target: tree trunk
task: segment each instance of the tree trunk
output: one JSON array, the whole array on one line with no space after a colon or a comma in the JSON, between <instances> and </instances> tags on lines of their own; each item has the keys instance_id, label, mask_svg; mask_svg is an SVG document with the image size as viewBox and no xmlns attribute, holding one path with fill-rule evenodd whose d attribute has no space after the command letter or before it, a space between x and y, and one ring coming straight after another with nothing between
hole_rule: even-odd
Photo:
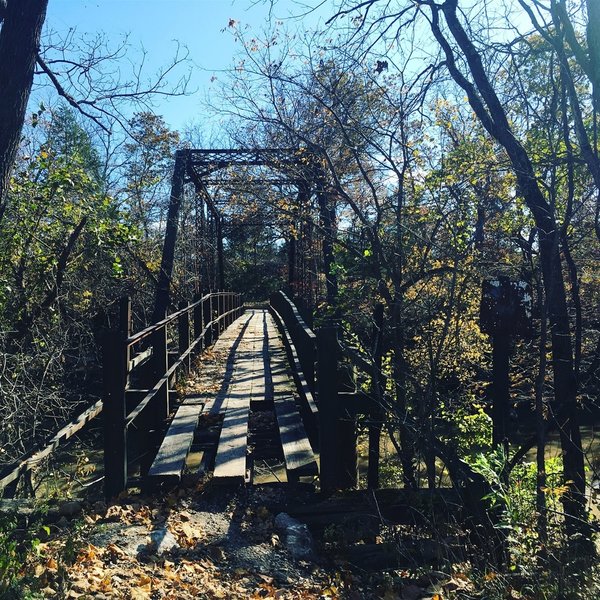
<instances>
[{"instance_id":1,"label":"tree trunk","mask_svg":"<svg viewBox=\"0 0 600 600\"><path fill-rule=\"evenodd\" d=\"M481 57L457 17L457 0L447 0L441 7L451 34L463 53L473 79L473 84L465 77L456 64L455 55L439 26L439 8L432 6L432 30L446 56L448 68L452 77L466 92L471 106L484 127L505 149L510 159L521 194L532 213L539 233L540 257L545 292L547 300L550 338L552 343L552 363L554 380L555 414L560 433L563 454L564 480L569 483L569 491L562 496L568 534L586 532L585 485L584 461L578 419L577 393L572 350L570 326L558 239L559 234L552 208L547 202L538 184L533 166L525 149L514 136L505 111L486 74Z\"/></svg>"},{"instance_id":2,"label":"tree trunk","mask_svg":"<svg viewBox=\"0 0 600 600\"><path fill-rule=\"evenodd\" d=\"M33 80L34 69L39 48L41 31L45 18L48 0L9 0L5 11L3 24L0 30L0 200L0 218L4 212L6 195L10 179L10 173L15 160Z\"/></svg>"},{"instance_id":3,"label":"tree trunk","mask_svg":"<svg viewBox=\"0 0 600 600\"><path fill-rule=\"evenodd\" d=\"M335 219L335 211L332 205L331 193L326 189L325 178L320 176L317 192L317 198L319 207L320 223L323 230L322 248L323 258L323 269L325 277L326 289L326 300L329 307L334 309L334 313L336 313L338 290L337 274L336 276L333 266L335 262L334 251L334 244L336 232Z\"/></svg>"},{"instance_id":4,"label":"tree trunk","mask_svg":"<svg viewBox=\"0 0 600 600\"><path fill-rule=\"evenodd\" d=\"M158 278L154 310L152 320L153 324L164 318L169 307L171 282L174 262L180 209L183 199L184 192L185 158L183 151L177 151L172 182L172 187L167 219L160 272Z\"/></svg>"},{"instance_id":5,"label":"tree trunk","mask_svg":"<svg viewBox=\"0 0 600 600\"><path fill-rule=\"evenodd\" d=\"M391 308L394 351L393 356L393 376L395 383L395 406L401 418L399 426L399 434L401 451L400 456L403 472L403 481L406 488L414 489L418 487L416 479L415 467L416 463L415 448L415 431L410 429L409 425L402 421L402 417L407 413L406 384L406 363L404 355L405 342L404 333L401 322L401 299L396 297Z\"/></svg>"}]
</instances>

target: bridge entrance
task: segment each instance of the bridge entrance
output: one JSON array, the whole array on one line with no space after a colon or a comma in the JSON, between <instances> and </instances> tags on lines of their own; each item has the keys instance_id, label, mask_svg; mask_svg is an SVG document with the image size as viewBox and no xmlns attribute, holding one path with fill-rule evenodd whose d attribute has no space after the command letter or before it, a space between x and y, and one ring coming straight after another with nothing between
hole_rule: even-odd
<instances>
[{"instance_id":1,"label":"bridge entrance","mask_svg":"<svg viewBox=\"0 0 600 600\"><path fill-rule=\"evenodd\" d=\"M259 149L251 150L229 149L188 149L177 151L168 213L160 274L158 279L154 313L154 321L164 317L171 301L171 281L176 260L178 229L183 205L192 197L195 218L199 229L198 246L192 250L197 267L195 291L241 287L251 294L264 293L262 299L283 286L311 310L319 297L333 299L337 288L332 267L333 260L334 194L328 185L323 161L306 149ZM236 256L236 243L249 237L249 233L263 232L262 245L268 259L262 269L247 256ZM237 264L250 265L252 277L234 277L234 260ZM271 260L277 255L281 256L279 261ZM262 286L254 289L257 280Z\"/></svg>"}]
</instances>

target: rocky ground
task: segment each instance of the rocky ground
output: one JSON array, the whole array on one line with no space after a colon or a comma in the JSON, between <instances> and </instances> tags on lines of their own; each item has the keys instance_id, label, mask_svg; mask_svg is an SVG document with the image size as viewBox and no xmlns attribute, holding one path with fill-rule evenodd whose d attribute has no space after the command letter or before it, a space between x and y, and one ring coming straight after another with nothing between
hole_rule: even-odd
<instances>
[{"instance_id":1,"label":"rocky ground","mask_svg":"<svg viewBox=\"0 0 600 600\"><path fill-rule=\"evenodd\" d=\"M51 528L51 536L38 547L38 555L29 567L35 572L37 588L45 598L119 598L135 600L217 598L246 599L263 598L294 599L345 598L355 600L377 598L407 600L448 598L443 592L456 594L460 587L468 590L470 583L456 574L431 573L420 577L406 572L364 573L336 558L336 552L321 540L312 538L306 527L286 515L282 510L292 493L297 503L302 493L283 486L260 486L233 491L212 486L206 481L191 481L170 493L147 498L130 496L108 507L102 502L80 507L82 512L63 518Z\"/></svg>"}]
</instances>

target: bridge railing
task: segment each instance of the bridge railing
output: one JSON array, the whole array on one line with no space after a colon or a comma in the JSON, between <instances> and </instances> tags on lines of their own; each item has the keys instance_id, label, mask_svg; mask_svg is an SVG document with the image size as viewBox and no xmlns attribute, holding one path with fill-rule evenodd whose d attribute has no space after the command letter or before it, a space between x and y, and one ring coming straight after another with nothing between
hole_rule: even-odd
<instances>
[{"instance_id":1,"label":"bridge railing","mask_svg":"<svg viewBox=\"0 0 600 600\"><path fill-rule=\"evenodd\" d=\"M290 335L298 355L298 359L307 383L314 394L315 388L316 336L303 319L298 309L292 300L283 291L279 291L271 296L270 301L271 307L280 315L284 322Z\"/></svg>"},{"instance_id":2,"label":"bridge railing","mask_svg":"<svg viewBox=\"0 0 600 600\"><path fill-rule=\"evenodd\" d=\"M241 315L243 308L240 294L229 292L216 292L207 294L156 323L134 334L131 330L131 303L127 297L121 301L119 327L106 333L104 344L104 361L103 370L105 386L103 397L105 493L108 498L114 497L127 488L130 463L137 462L142 474L149 468L171 409L172 389L179 369L190 370L192 356L216 341L222 331ZM131 461L129 454L134 449L137 454Z\"/></svg>"},{"instance_id":3,"label":"bridge railing","mask_svg":"<svg viewBox=\"0 0 600 600\"><path fill-rule=\"evenodd\" d=\"M279 291L270 297L271 312L280 326L296 382L302 401L300 406L307 433L314 448L319 448L320 458L320 481L322 491L357 487L357 427L358 415L366 415L369 432L369 447L368 488L378 488L379 445L382 421L380 405L375 396L343 386L345 372L342 366L348 349L343 349L339 342L340 334L339 327L333 324L322 327L313 332L306 324L292 300L283 292ZM381 345L379 344L374 356L375 365L381 362ZM371 377L374 369L365 363Z\"/></svg>"},{"instance_id":4,"label":"bridge railing","mask_svg":"<svg viewBox=\"0 0 600 600\"><path fill-rule=\"evenodd\" d=\"M295 382L302 399L300 407L307 434L313 448L317 448L319 443L318 409L314 397L316 391L315 370L317 356L316 335L305 322L292 300L283 291L279 291L270 296L270 311L283 334L283 339Z\"/></svg>"}]
</instances>

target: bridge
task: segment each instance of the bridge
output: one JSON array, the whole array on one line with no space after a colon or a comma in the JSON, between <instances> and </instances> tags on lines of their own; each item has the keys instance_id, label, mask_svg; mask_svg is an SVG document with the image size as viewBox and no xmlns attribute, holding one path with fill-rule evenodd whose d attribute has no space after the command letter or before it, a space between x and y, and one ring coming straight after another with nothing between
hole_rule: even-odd
<instances>
[{"instance_id":1,"label":"bridge","mask_svg":"<svg viewBox=\"0 0 600 600\"><path fill-rule=\"evenodd\" d=\"M19 484L26 490L32 473L52 452L101 414L103 427L104 495L110 501L134 486L149 493L178 484L188 473L210 473L214 485L251 485L254 481L257 456L278 460L281 466L274 478L283 484L308 483L326 496L338 490L358 489L358 421L368 434L366 490L372 493L380 487L380 445L387 407L381 374L383 362L383 304L373 305L370 360L366 360L344 338L337 301L338 290L333 261L335 193L327 181L325 164L309 151L297 150L185 150L177 151L161 263L151 324L133 331L131 300L123 297L102 335L104 397L55 434L45 447L34 449L0 475L0 494L13 497ZM294 199L287 220L297 233L286 238L288 265L285 286L261 305L247 303L240 291L226 291L224 227L226 216L210 188L243 179L247 185L281 186ZM417 518L414 493L443 500L444 511L454 505L478 522L487 537L495 534L481 499L488 490L484 480L463 463L449 447L438 444L432 450L444 463L454 484L461 481L461 486L378 495L375 509L389 520ZM198 274L193 300L174 300L172 287L180 209L190 188L198 203L202 230L214 254ZM182 382L202 378L208 356L219 379L199 393ZM352 506L326 507L324 520L331 520L336 510L357 515L365 496L354 498ZM268 431L257 431L255 424L258 414L270 421ZM318 261L308 254L316 244L321 254ZM312 326L318 300L319 327Z\"/></svg>"},{"instance_id":2,"label":"bridge","mask_svg":"<svg viewBox=\"0 0 600 600\"><path fill-rule=\"evenodd\" d=\"M203 150L185 149L176 153L161 263L151 324L134 333L130 298L122 298L117 314L108 315L102 343L104 392L102 401L96 402L54 436L44 448L34 449L0 475L0 492L8 498L42 461L91 421L101 415L104 433L104 477L106 498L114 498L133 484L148 488L176 483L185 471L189 450L197 446L198 425L203 416L211 415L219 420L219 433L212 442L214 457L206 462L215 482L227 483L252 482L252 470L248 454L249 419L256 407L272 411L278 429L277 441L270 440L285 463L285 479L296 482L303 476L319 482L322 489L357 486L355 417L360 413L368 413L374 404L366 395L344 392L344 410L338 407L335 327L325 327L315 333L309 326L318 297L333 305L338 288L332 268L334 197L325 175L326 164L306 149ZM288 262L286 292L275 293L268 304L256 309L245 306L242 294L226 289L224 234L226 216L212 190L216 186L240 184L248 186L278 186L292 197L293 208L286 218L297 233L286 239ZM178 308L174 308L172 283L181 207L187 194L195 194L203 233L213 253L199 273L192 302L183 300L179 290ZM176 388L182 376L192 374L195 357L208 350L228 355L220 391L213 399L177 393ZM382 422L375 420L371 422L370 486L378 486L375 453ZM307 247L318 238L320 275L308 266Z\"/></svg>"},{"instance_id":3,"label":"bridge","mask_svg":"<svg viewBox=\"0 0 600 600\"><path fill-rule=\"evenodd\" d=\"M126 298L121 307L122 330L112 331L106 342L106 395L104 400L105 490L108 498L117 497L131 482L131 471L139 474L134 480L147 488L178 483L186 471L189 451L199 444L199 422L208 415L217 417L218 430L211 440L200 442L205 455L202 469L211 472L214 484L240 484L252 482L252 465L249 447L249 423L253 412L271 412L276 426L276 436L270 438L268 446L272 456L280 456L285 466L285 479L290 482L319 477L321 489L354 488L357 482L356 418L359 413L369 413L376 406L366 394L337 391L337 344L335 327L321 328L316 335L303 320L297 308L287 295L280 291L273 295L267 307L243 307L239 294L228 292L210 293L153 325L136 333L130 331L130 302ZM219 389L211 393L185 393L178 399L174 387L179 372L193 374L192 357L205 349L221 357ZM371 448L370 461L378 460L378 450ZM370 468L370 474L378 472L376 461ZM382 423L373 421L371 427L380 428ZM369 485L377 486L372 475Z\"/></svg>"}]
</instances>

